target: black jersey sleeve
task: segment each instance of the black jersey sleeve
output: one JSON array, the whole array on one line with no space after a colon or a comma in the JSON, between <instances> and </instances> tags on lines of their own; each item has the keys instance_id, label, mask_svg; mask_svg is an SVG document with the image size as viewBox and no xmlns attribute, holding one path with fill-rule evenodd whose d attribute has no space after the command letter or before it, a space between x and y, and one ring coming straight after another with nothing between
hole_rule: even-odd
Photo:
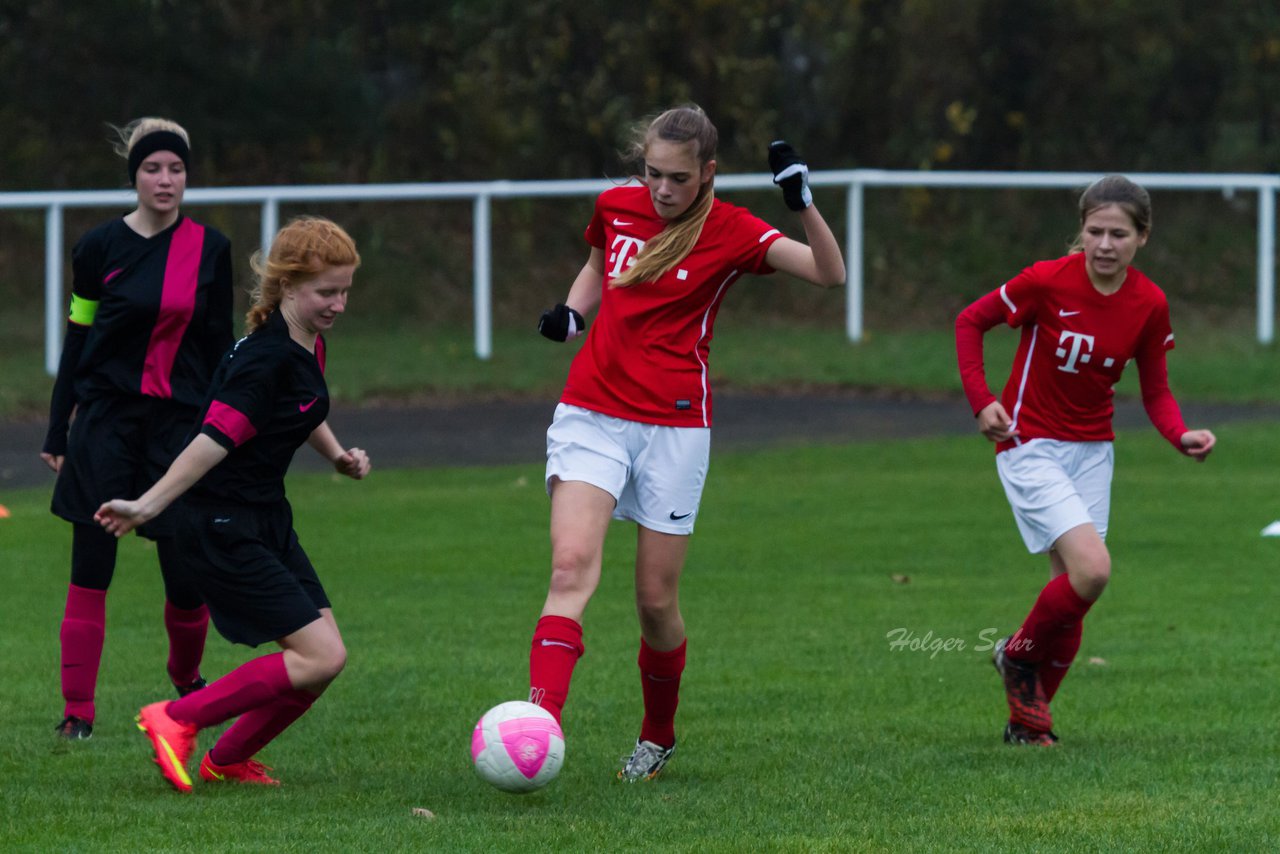
<instances>
[{"instance_id":1,"label":"black jersey sleeve","mask_svg":"<svg viewBox=\"0 0 1280 854\"><path fill-rule=\"evenodd\" d=\"M84 236L76 243L71 255L73 278L71 305L57 373L51 396L48 428L42 451L54 455L65 455L70 418L77 402L75 390L75 376L102 291L103 265L103 252L102 245L96 230Z\"/></svg>"},{"instance_id":2,"label":"black jersey sleeve","mask_svg":"<svg viewBox=\"0 0 1280 854\"><path fill-rule=\"evenodd\" d=\"M71 257L73 278L72 292L75 296L95 302L101 298L104 274L103 265L104 252L101 238L96 230L81 238L73 248Z\"/></svg>"},{"instance_id":3,"label":"black jersey sleeve","mask_svg":"<svg viewBox=\"0 0 1280 854\"><path fill-rule=\"evenodd\" d=\"M280 375L285 366L283 359L269 347L255 347L252 335L242 341L227 356L217 378L201 431L229 450L236 448L255 436L267 425L280 382Z\"/></svg>"},{"instance_id":4,"label":"black jersey sleeve","mask_svg":"<svg viewBox=\"0 0 1280 854\"><path fill-rule=\"evenodd\" d=\"M68 322L58 369L51 397L48 428L42 451L58 456L66 455L70 417L77 402L74 387L74 375L88 336L88 328L73 322Z\"/></svg>"}]
</instances>

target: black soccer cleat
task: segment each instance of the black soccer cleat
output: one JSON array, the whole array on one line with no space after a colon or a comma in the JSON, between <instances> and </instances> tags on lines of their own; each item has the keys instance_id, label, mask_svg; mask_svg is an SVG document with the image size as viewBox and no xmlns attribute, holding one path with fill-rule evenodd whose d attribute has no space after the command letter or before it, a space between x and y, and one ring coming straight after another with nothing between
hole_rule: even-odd
<instances>
[{"instance_id":1,"label":"black soccer cleat","mask_svg":"<svg viewBox=\"0 0 1280 854\"><path fill-rule=\"evenodd\" d=\"M75 716L68 716L55 727L55 733L63 739L72 740L86 740L92 737L93 726L91 722Z\"/></svg>"},{"instance_id":2,"label":"black soccer cleat","mask_svg":"<svg viewBox=\"0 0 1280 854\"><path fill-rule=\"evenodd\" d=\"M1034 730L1020 724L1010 722L1006 726L1004 733L1004 740L1006 744L1026 746L1054 747L1059 740L1058 736L1051 731L1042 731Z\"/></svg>"},{"instance_id":3,"label":"black soccer cleat","mask_svg":"<svg viewBox=\"0 0 1280 854\"><path fill-rule=\"evenodd\" d=\"M1052 719L1047 698L1039 679L1036 666L1009 658L1006 654L1006 646L1012 637L1006 637L997 642L993 651L993 664L1003 681L1010 714L1010 721L1034 731L1047 732L1052 728Z\"/></svg>"},{"instance_id":4,"label":"black soccer cleat","mask_svg":"<svg viewBox=\"0 0 1280 854\"><path fill-rule=\"evenodd\" d=\"M207 682L202 676L198 676L194 681L186 685L180 685L173 683L179 699L207 686Z\"/></svg>"}]
</instances>

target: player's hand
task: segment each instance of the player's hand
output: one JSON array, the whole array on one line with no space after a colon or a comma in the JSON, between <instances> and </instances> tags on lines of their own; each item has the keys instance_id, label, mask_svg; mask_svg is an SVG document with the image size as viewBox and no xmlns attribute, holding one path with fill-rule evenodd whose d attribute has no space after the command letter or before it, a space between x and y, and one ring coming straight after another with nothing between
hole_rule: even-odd
<instances>
[{"instance_id":1,"label":"player's hand","mask_svg":"<svg viewBox=\"0 0 1280 854\"><path fill-rule=\"evenodd\" d=\"M103 503L94 515L94 520L100 524L104 529L118 538L123 536L147 521L152 517L146 514L139 502L120 499L114 499Z\"/></svg>"},{"instance_id":2,"label":"player's hand","mask_svg":"<svg viewBox=\"0 0 1280 854\"><path fill-rule=\"evenodd\" d=\"M768 160L774 183L781 187L787 207L795 211L802 211L812 204L812 195L808 185L808 166L789 143L778 139L769 145Z\"/></svg>"},{"instance_id":3,"label":"player's hand","mask_svg":"<svg viewBox=\"0 0 1280 854\"><path fill-rule=\"evenodd\" d=\"M53 454L46 452L41 452L40 457L50 468L55 474L59 473L65 459L65 455L57 454Z\"/></svg>"},{"instance_id":4,"label":"player's hand","mask_svg":"<svg viewBox=\"0 0 1280 854\"><path fill-rule=\"evenodd\" d=\"M1216 444L1216 438L1211 431L1203 429L1187 431L1180 436L1180 443L1185 453L1200 463L1205 460Z\"/></svg>"},{"instance_id":5,"label":"player's hand","mask_svg":"<svg viewBox=\"0 0 1280 854\"><path fill-rule=\"evenodd\" d=\"M551 340L561 342L570 340L584 333L586 329L586 324L581 314L576 310L561 303L543 312L538 325L538 329L541 334Z\"/></svg>"},{"instance_id":6,"label":"player's hand","mask_svg":"<svg viewBox=\"0 0 1280 854\"><path fill-rule=\"evenodd\" d=\"M337 472L357 480L365 478L372 468L368 455L363 449L353 448L344 452L341 456L334 460L334 465Z\"/></svg>"},{"instance_id":7,"label":"player's hand","mask_svg":"<svg viewBox=\"0 0 1280 854\"><path fill-rule=\"evenodd\" d=\"M993 401L981 410L977 415L978 429L985 437L994 442L1003 442L1018 435L1018 431L1013 428L1012 420L1003 406L999 401Z\"/></svg>"}]
</instances>

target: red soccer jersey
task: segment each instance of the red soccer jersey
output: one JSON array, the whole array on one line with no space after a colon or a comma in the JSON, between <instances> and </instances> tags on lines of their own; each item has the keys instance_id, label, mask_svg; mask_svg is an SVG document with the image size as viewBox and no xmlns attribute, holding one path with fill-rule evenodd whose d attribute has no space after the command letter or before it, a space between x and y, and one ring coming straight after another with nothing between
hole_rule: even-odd
<instances>
[{"instance_id":1,"label":"red soccer jersey","mask_svg":"<svg viewBox=\"0 0 1280 854\"><path fill-rule=\"evenodd\" d=\"M727 290L743 273L766 274L772 272L765 259L768 249L782 233L744 209L716 199L692 252L656 281L637 283L628 287L610 287L610 281L632 265L636 254L667 225L655 212L646 186L628 186L610 189L598 196L593 217L585 233L587 242L604 251L605 268L600 308L581 349L574 359L561 401L615 417L669 426L708 427L712 424L708 360L714 320Z\"/></svg>"},{"instance_id":2,"label":"red soccer jersey","mask_svg":"<svg viewBox=\"0 0 1280 854\"><path fill-rule=\"evenodd\" d=\"M1106 296L1094 288L1087 275L1082 252L1032 265L1001 287L966 308L957 319L957 349L965 392L975 414L996 399L988 389L983 368L982 334L1002 321L1022 329L1020 343L1001 401L1020 435L997 445L997 453L1033 438L1050 438L1071 441L1113 441L1113 387L1132 358L1138 363L1144 403L1153 423L1164 437L1180 449L1179 438L1186 428L1167 384L1164 353L1175 346L1165 294L1148 278L1132 266L1120 290Z\"/></svg>"}]
</instances>

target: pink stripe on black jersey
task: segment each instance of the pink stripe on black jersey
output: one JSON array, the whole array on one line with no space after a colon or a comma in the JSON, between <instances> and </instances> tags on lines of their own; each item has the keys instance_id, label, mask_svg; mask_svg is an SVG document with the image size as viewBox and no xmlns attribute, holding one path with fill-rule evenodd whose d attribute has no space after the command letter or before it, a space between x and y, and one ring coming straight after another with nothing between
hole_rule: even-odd
<instances>
[{"instance_id":1,"label":"pink stripe on black jersey","mask_svg":"<svg viewBox=\"0 0 1280 854\"><path fill-rule=\"evenodd\" d=\"M165 269L159 312L147 349L141 380L141 390L144 395L163 398L172 397L170 380L175 360L183 337L194 313L199 271L204 240L204 228L187 218L176 230L172 237Z\"/></svg>"},{"instance_id":2,"label":"pink stripe on black jersey","mask_svg":"<svg viewBox=\"0 0 1280 854\"><path fill-rule=\"evenodd\" d=\"M203 423L216 429L232 441L237 448L256 435L257 431L247 416L238 410L219 401L215 400L211 403L207 414Z\"/></svg>"},{"instance_id":3,"label":"pink stripe on black jersey","mask_svg":"<svg viewBox=\"0 0 1280 854\"><path fill-rule=\"evenodd\" d=\"M322 335L318 335L316 340L315 349L315 354L321 373L325 373L326 359L326 345L325 340Z\"/></svg>"}]
</instances>

